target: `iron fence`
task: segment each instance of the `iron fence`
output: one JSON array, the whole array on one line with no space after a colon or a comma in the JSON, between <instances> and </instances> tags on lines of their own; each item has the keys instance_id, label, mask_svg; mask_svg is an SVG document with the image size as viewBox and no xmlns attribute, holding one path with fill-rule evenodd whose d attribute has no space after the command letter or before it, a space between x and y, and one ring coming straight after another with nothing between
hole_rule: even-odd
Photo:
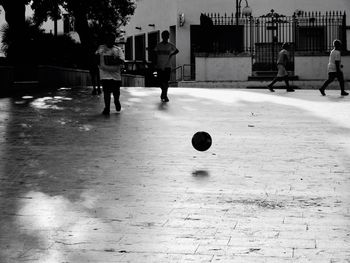
<instances>
[{"instance_id":1,"label":"iron fence","mask_svg":"<svg viewBox=\"0 0 350 263\"><path fill-rule=\"evenodd\" d=\"M260 17L240 17L237 24L236 18L233 14L227 15L228 14L220 15L215 13L205 14L201 14L201 25L203 38L201 40L202 45L198 47L198 52L231 53L249 52L251 53L260 52L261 48L266 49L269 45L274 46L278 43L288 42L293 44L295 51L306 52L327 52L333 48L332 43L334 39L340 39L346 49L346 16L345 12L327 12L323 14L320 12L300 12L296 13L292 16L286 16L276 13L272 9L271 12Z\"/></svg>"}]
</instances>

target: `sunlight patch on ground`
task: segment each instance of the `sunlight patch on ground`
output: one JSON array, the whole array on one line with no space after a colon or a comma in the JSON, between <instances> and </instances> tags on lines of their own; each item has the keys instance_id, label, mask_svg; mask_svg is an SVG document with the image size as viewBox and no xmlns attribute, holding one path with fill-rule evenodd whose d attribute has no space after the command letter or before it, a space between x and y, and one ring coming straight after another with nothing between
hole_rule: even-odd
<instances>
[{"instance_id":1,"label":"sunlight patch on ground","mask_svg":"<svg viewBox=\"0 0 350 263\"><path fill-rule=\"evenodd\" d=\"M63 108L56 105L54 105L63 101L69 101L73 99L71 98L70 98L59 96L55 96L53 97L46 97L38 98L31 102L31 106L38 109L49 109L62 110Z\"/></svg>"},{"instance_id":2,"label":"sunlight patch on ground","mask_svg":"<svg viewBox=\"0 0 350 263\"><path fill-rule=\"evenodd\" d=\"M159 94L160 96L160 89L144 89L129 87L127 88L121 88L121 89L126 91L127 92L131 95L135 97L140 97L153 96L155 94Z\"/></svg>"},{"instance_id":3,"label":"sunlight patch on ground","mask_svg":"<svg viewBox=\"0 0 350 263\"><path fill-rule=\"evenodd\" d=\"M230 90L224 90L190 89L179 89L178 92L193 96L199 98L218 101L218 102L225 103L236 104L242 102L260 103L265 102L298 108L306 111L320 118L326 119L338 125L346 128L350 128L350 103L339 101L330 102L316 101L310 101L305 99L284 97L276 95L264 94L252 91Z\"/></svg>"},{"instance_id":4,"label":"sunlight patch on ground","mask_svg":"<svg viewBox=\"0 0 350 263\"><path fill-rule=\"evenodd\" d=\"M51 196L41 192L30 191L22 197L19 203L19 208L15 223L18 227L17 228L21 233L31 237L39 242L33 243L34 249L44 249L45 253L36 254L37 262L44 263L55 263L64 262L67 260L66 256L60 253L67 245L73 252L76 248L79 254L79 245L84 243L91 242L93 233L92 232L93 229L101 227L103 223L97 218L89 214L89 209L95 209L98 203L99 197L96 193L82 193L79 200L73 202L62 196ZM71 233L69 236L65 233ZM22 242L20 239L18 242Z\"/></svg>"}]
</instances>

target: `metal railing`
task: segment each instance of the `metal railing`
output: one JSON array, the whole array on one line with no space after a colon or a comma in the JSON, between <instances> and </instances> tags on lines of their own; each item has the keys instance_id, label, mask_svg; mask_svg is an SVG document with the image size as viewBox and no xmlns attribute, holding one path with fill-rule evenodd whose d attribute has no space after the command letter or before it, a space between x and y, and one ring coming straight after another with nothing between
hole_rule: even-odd
<instances>
[{"instance_id":1,"label":"metal railing","mask_svg":"<svg viewBox=\"0 0 350 263\"><path fill-rule=\"evenodd\" d=\"M170 81L173 82L182 81L183 79L183 67L181 66L179 66L171 70Z\"/></svg>"},{"instance_id":2,"label":"metal railing","mask_svg":"<svg viewBox=\"0 0 350 263\"><path fill-rule=\"evenodd\" d=\"M328 12L324 13L318 12L301 12L296 13L292 16L286 16L278 14L271 10L271 12L260 17L239 17L237 26L234 14L229 15L210 14L202 14L201 19L206 22L201 24L202 30L202 35L201 40L202 44L197 47L197 52L228 53L238 53L245 52L254 53L257 46L262 46L262 43L281 43L285 42L294 43L295 51L308 52L326 52L332 49L332 43L334 39L340 39L343 43L344 48L346 48L346 16L345 12Z\"/></svg>"},{"instance_id":3,"label":"metal railing","mask_svg":"<svg viewBox=\"0 0 350 263\"><path fill-rule=\"evenodd\" d=\"M190 81L195 79L195 65L193 64L184 64L183 67L183 80L186 81Z\"/></svg>"}]
</instances>

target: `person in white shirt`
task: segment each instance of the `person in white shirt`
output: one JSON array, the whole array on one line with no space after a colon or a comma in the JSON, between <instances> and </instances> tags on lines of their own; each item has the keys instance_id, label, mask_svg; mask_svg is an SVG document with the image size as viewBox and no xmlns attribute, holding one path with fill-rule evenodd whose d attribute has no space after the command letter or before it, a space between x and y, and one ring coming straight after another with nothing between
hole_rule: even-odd
<instances>
[{"instance_id":1,"label":"person in white shirt","mask_svg":"<svg viewBox=\"0 0 350 263\"><path fill-rule=\"evenodd\" d=\"M166 30L161 33L162 38L162 42L158 43L154 50L154 51L156 55L156 67L157 71L158 79L160 83L160 87L162 91L161 94L161 98L162 102L168 102L169 100L167 94L169 85L168 83L170 79L171 69L171 64L170 64L172 56L176 55L179 51L174 45L168 42L169 36L170 36L169 31Z\"/></svg>"},{"instance_id":2,"label":"person in white shirt","mask_svg":"<svg viewBox=\"0 0 350 263\"><path fill-rule=\"evenodd\" d=\"M99 66L100 78L102 83L104 98L105 107L102 114L109 115L110 109L111 94L113 94L115 107L118 113L121 109L121 105L119 99L120 95L121 77L121 67L125 60L124 54L121 48L114 45L116 37L115 34L111 33L106 36L105 43L104 45L100 45L95 54L99 57Z\"/></svg>"},{"instance_id":3,"label":"person in white shirt","mask_svg":"<svg viewBox=\"0 0 350 263\"><path fill-rule=\"evenodd\" d=\"M341 90L341 96L346 96L350 94L345 91L344 77L341 68L342 68L341 61L341 52L340 52L342 44L340 40L334 40L333 43L334 48L330 53L328 67L328 78L324 83L323 85L319 90L323 97L324 96L326 95L325 92L326 87L337 78L339 82Z\"/></svg>"}]
</instances>

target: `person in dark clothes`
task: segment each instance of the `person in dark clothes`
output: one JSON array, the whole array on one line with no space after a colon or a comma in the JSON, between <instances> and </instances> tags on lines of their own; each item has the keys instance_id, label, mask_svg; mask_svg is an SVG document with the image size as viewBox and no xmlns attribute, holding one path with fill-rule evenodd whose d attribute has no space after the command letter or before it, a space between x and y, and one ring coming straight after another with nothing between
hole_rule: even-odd
<instances>
[{"instance_id":1,"label":"person in dark clothes","mask_svg":"<svg viewBox=\"0 0 350 263\"><path fill-rule=\"evenodd\" d=\"M168 90L171 71L171 58L180 51L172 44L168 42L170 36L169 31L166 30L162 32L162 42L158 43L154 50L156 57L156 66L158 78L160 83L161 93L161 98L162 102L169 102L168 94Z\"/></svg>"},{"instance_id":2,"label":"person in dark clothes","mask_svg":"<svg viewBox=\"0 0 350 263\"><path fill-rule=\"evenodd\" d=\"M290 88L289 84L288 75L286 68L287 64L289 60L289 44L285 42L282 46L282 50L279 52L277 62L277 66L278 72L276 78L274 78L272 82L268 85L268 89L272 92L274 92L273 86L276 82L280 81L284 81L286 85L286 91L289 92L294 92L294 89Z\"/></svg>"}]
</instances>

